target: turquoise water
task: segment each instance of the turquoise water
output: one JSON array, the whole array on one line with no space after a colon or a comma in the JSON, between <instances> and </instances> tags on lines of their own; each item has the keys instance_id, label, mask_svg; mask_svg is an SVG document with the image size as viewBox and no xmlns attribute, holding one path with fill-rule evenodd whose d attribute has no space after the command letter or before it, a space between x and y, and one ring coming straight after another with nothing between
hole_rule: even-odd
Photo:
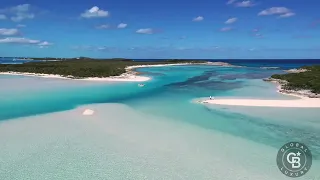
<instances>
[{"instance_id":1,"label":"turquoise water","mask_svg":"<svg viewBox=\"0 0 320 180\"><path fill-rule=\"evenodd\" d=\"M315 139L320 137L319 134L309 132L309 129L295 129L305 136L297 136L295 133L287 134L288 131L292 131L292 125L287 125L272 124L269 119L276 119L282 114L283 119L297 119L301 118L306 119L310 116L313 118L312 114L320 115L319 109L299 109L300 116L292 116L292 113L283 110L274 114L270 113L261 117L232 111L232 109L226 112L220 109L207 107L190 102L196 98L212 96L243 97L272 99L289 99L292 97L284 96L276 92L273 84L263 82L261 79L269 76L275 73L283 73L279 70L266 70L255 68L216 67L206 66L173 66L171 67L156 67L139 69L139 71L149 76L152 76L153 80L146 83L146 86L142 88L138 87L136 83L118 83L106 84L100 83L77 86L67 84L55 88L53 81L47 84L54 87L49 89L45 89L46 84L39 84L39 88L30 90L22 87L13 90L8 87L1 90L0 116L0 120L5 120L13 118L70 109L83 104L100 103L123 103L143 112L168 117L172 117L177 120L184 121L206 128L210 128L240 136L271 145L278 146L289 140L298 140L306 142L315 142ZM14 80L33 79L28 77L10 76L0 76L15 83ZM290 112L294 112L293 108L288 108ZM35 81L41 80L45 82L45 80L37 78ZM279 120L277 123L283 122L283 120ZM320 145L317 141L316 145Z\"/></svg>"},{"instance_id":2,"label":"turquoise water","mask_svg":"<svg viewBox=\"0 0 320 180\"><path fill-rule=\"evenodd\" d=\"M247 68L200 66L173 66L171 67L161 67L143 68L137 69L144 75L152 77L151 81L146 82L143 88L137 86L137 83L117 83L85 82L65 80L56 80L40 78L15 76L6 76L0 75L0 119L3 123L13 121L17 118L72 109L80 105L98 103L118 103L127 105L138 112L178 122L182 122L200 128L224 133L278 149L284 144L290 141L297 141L305 143L311 148L315 160L320 159L320 122L318 118L320 114L319 109L271 108L219 106L211 105L206 106L192 102L196 99L209 96L222 97L242 97L272 99L293 99L293 97L278 94L273 84L264 82L261 79L276 73L284 73L280 70L266 70L258 68Z\"/></svg>"}]
</instances>

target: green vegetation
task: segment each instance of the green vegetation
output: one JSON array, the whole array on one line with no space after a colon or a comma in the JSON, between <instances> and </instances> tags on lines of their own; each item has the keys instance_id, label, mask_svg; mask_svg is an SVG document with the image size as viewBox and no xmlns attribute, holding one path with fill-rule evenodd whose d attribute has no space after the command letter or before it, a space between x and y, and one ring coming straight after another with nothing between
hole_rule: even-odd
<instances>
[{"instance_id":1,"label":"green vegetation","mask_svg":"<svg viewBox=\"0 0 320 180\"><path fill-rule=\"evenodd\" d=\"M64 76L73 76L74 78L97 77L102 77L117 76L121 74L126 72L125 67L129 66L138 65L146 65L163 64L186 63L203 63L208 61L190 60L169 60L149 62L141 62L135 61L128 59L119 59L121 58L113 59L94 59L82 57L83 58L76 58L57 61L30 62L22 64L0 64L0 72L6 72L10 71L15 72L41 73L46 74L58 74ZM61 58L50 58L50 60L56 60Z\"/></svg>"},{"instance_id":2,"label":"green vegetation","mask_svg":"<svg viewBox=\"0 0 320 180\"><path fill-rule=\"evenodd\" d=\"M311 92L318 94L320 94L320 65L316 65L312 66L309 66L301 67L301 69L306 69L309 71L297 73L282 74L282 75L277 74L270 76L273 77L271 78L284 80L288 82L287 84L283 86L284 89L289 90L300 90L304 89L311 90Z\"/></svg>"}]
</instances>

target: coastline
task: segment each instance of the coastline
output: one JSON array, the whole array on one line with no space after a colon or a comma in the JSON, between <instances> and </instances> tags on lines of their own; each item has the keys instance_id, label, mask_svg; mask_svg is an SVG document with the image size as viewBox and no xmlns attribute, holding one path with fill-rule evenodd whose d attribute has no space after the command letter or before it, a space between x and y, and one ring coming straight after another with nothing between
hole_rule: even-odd
<instances>
[{"instance_id":1,"label":"coastline","mask_svg":"<svg viewBox=\"0 0 320 180\"><path fill-rule=\"evenodd\" d=\"M126 67L126 70L130 70L138 68L149 67L156 67L171 66L175 66L192 65L207 65L214 66L231 67L243 67L241 66L233 65L229 63L223 62L206 62L204 63L182 63L168 64L164 64L148 65L135 65Z\"/></svg>"},{"instance_id":2,"label":"coastline","mask_svg":"<svg viewBox=\"0 0 320 180\"><path fill-rule=\"evenodd\" d=\"M76 78L72 76L64 76L56 74L44 74L38 73L18 72L0 72L0 75L14 75L27 76L36 77L51 78L55 78L71 80L93 81L109 81L130 82L142 82L151 80L151 78L146 76L140 76L134 69L138 68L153 67L175 66L192 65L210 65L214 66L233 67L239 67L241 66L236 66L228 63L222 62L209 62L205 63L185 63L165 64L145 65L138 65L128 66L125 68L126 72L118 76L102 77L92 77L80 78Z\"/></svg>"},{"instance_id":3,"label":"coastline","mask_svg":"<svg viewBox=\"0 0 320 180\"><path fill-rule=\"evenodd\" d=\"M300 98L302 99L290 100L273 100L253 99L221 99L207 100L200 102L203 103L213 104L220 105L241 106L262 107L276 107L297 108L320 108L320 99L312 99Z\"/></svg>"},{"instance_id":4,"label":"coastline","mask_svg":"<svg viewBox=\"0 0 320 180\"><path fill-rule=\"evenodd\" d=\"M289 100L281 100L251 99L232 99L228 98L228 99L217 98L210 100L211 99L202 100L198 100L197 103L212 104L220 105L241 106L262 107L277 107L298 108L320 108L320 100L319 95L316 95L316 97L310 96L310 94L315 94L308 91L307 90L301 91L293 91L285 90L282 88L283 84L282 80L273 80L275 79L270 80L270 77L268 81L277 84L276 88L278 93L282 93L281 94L290 96L297 97L297 99Z\"/></svg>"},{"instance_id":5,"label":"coastline","mask_svg":"<svg viewBox=\"0 0 320 180\"><path fill-rule=\"evenodd\" d=\"M97 77L79 78L75 78L72 76L63 76L55 74L46 74L21 72L0 72L0 75L10 75L25 76L34 77L49 78L53 78L69 80L88 81L108 81L135 82L142 82L147 81L151 79L150 77L142 76L138 76L132 72L127 72L122 74L118 76L104 77Z\"/></svg>"},{"instance_id":6,"label":"coastline","mask_svg":"<svg viewBox=\"0 0 320 180\"><path fill-rule=\"evenodd\" d=\"M283 88L284 85L288 83L288 82L284 80L271 78L266 78L268 79L263 79L263 81L269 82L273 83L277 85L277 92L278 92L285 95L289 95L302 98L320 98L320 94L317 94L313 93L309 90L287 90Z\"/></svg>"}]
</instances>

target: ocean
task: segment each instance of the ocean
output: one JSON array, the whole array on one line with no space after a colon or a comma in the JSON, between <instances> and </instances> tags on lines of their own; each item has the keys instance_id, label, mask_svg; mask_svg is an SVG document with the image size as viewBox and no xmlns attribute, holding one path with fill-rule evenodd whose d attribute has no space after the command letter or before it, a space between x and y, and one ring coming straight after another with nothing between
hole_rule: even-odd
<instances>
[{"instance_id":1,"label":"ocean","mask_svg":"<svg viewBox=\"0 0 320 180\"><path fill-rule=\"evenodd\" d=\"M283 144L292 141L303 142L311 149L314 161L312 169L301 179L320 179L320 175L317 171L320 163L320 123L319 118L320 112L318 108L271 108L206 105L194 103L197 99L211 96L229 98L294 99L294 97L278 94L274 84L262 81L262 79L277 73L284 73L284 70L314 64L320 64L318 60L283 60L279 61L259 60L220 60L245 67L218 67L199 65L157 67L141 68L137 69L142 75L152 77L151 81L146 82L143 88L132 82L89 82L31 77L0 75L0 179L142 179L283 179L287 178L276 168L276 153ZM95 109L97 115L90 120L78 115L83 106ZM260 67L278 67L267 69Z\"/></svg>"}]
</instances>

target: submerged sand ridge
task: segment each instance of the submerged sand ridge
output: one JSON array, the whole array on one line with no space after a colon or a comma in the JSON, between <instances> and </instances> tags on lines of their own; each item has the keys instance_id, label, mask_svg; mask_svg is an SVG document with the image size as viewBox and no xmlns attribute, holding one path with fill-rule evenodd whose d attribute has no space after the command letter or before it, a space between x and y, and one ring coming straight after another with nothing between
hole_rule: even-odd
<instances>
[{"instance_id":1,"label":"submerged sand ridge","mask_svg":"<svg viewBox=\"0 0 320 180\"><path fill-rule=\"evenodd\" d=\"M127 106L119 104L101 104L84 106L73 110L17 119L0 123L0 144L5 144L0 151L0 179L6 180L17 179L62 179L74 180L83 179L122 179L193 179L253 180L288 179L276 168L275 157L277 149L230 135L202 128L181 122L141 113ZM315 160L312 168L304 178L311 179L317 179L316 171L319 166ZM90 117L90 121L80 113L84 109L93 109L97 112ZM10 141L6 140L10 134Z\"/></svg>"}]
</instances>

